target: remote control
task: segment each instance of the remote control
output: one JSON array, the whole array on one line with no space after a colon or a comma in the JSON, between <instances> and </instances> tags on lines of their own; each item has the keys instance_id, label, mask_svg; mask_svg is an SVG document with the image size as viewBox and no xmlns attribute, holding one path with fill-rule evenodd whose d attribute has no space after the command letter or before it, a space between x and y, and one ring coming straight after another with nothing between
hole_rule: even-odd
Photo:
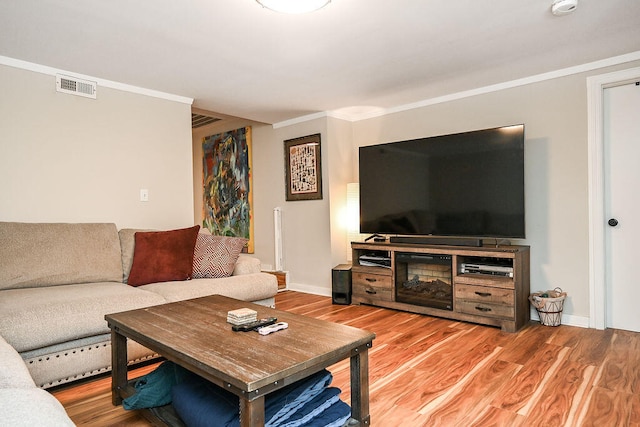
<instances>
[{"instance_id":1,"label":"remote control","mask_svg":"<svg viewBox=\"0 0 640 427\"><path fill-rule=\"evenodd\" d=\"M280 322L267 326L261 327L257 329L257 332L262 335L267 335L273 332L288 328L288 323L284 322Z\"/></svg>"},{"instance_id":2,"label":"remote control","mask_svg":"<svg viewBox=\"0 0 640 427\"><path fill-rule=\"evenodd\" d=\"M277 317L268 317L270 318L265 318L257 320L257 321L241 325L233 325L232 328L233 331L239 331L246 332L262 327L270 325L277 322Z\"/></svg>"}]
</instances>

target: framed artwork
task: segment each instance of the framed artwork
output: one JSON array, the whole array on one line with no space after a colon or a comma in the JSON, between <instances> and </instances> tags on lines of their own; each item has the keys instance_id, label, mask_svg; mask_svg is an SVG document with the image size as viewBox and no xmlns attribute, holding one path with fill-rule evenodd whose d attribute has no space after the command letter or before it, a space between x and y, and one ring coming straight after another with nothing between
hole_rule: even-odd
<instances>
[{"instance_id":1,"label":"framed artwork","mask_svg":"<svg viewBox=\"0 0 640 427\"><path fill-rule=\"evenodd\" d=\"M299 138L284 141L285 151L285 167L286 201L307 200L313 200L322 199L321 145L320 134L315 134Z\"/></svg>"},{"instance_id":2,"label":"framed artwork","mask_svg":"<svg viewBox=\"0 0 640 427\"><path fill-rule=\"evenodd\" d=\"M251 131L251 127L245 127L231 131L205 137L202 142L203 154L203 227L208 229L213 235L243 237L249 240L245 252L254 253L252 190Z\"/></svg>"}]
</instances>

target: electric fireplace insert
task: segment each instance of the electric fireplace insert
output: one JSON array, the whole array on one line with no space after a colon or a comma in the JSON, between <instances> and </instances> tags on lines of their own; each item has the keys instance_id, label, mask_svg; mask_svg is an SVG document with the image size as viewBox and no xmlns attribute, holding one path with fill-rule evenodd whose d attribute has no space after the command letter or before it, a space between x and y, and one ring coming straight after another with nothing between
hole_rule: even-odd
<instances>
[{"instance_id":1,"label":"electric fireplace insert","mask_svg":"<svg viewBox=\"0 0 640 427\"><path fill-rule=\"evenodd\" d=\"M448 310L452 310L453 302L452 273L452 255L404 253L396 253L395 264L396 301L416 305Z\"/></svg>"}]
</instances>

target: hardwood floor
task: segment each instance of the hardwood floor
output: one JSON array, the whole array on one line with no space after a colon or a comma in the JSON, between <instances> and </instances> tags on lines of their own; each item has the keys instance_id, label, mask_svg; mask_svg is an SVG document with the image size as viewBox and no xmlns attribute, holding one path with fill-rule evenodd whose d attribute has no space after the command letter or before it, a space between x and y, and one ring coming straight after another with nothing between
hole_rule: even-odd
<instances>
[{"instance_id":1,"label":"hardwood floor","mask_svg":"<svg viewBox=\"0 0 640 427\"><path fill-rule=\"evenodd\" d=\"M640 334L610 329L603 331L566 326L548 327L533 322L516 334L504 333L495 328L366 306L332 305L330 298L287 291L278 294L276 304L279 309L371 330L377 334L369 359L371 420L373 426L640 426ZM110 377L53 392L76 424L96 426L150 426L148 422L135 413L110 405ZM343 389L342 400L350 403L349 362L344 361L330 368L334 376L333 385ZM137 376L153 368L147 367L133 375Z\"/></svg>"}]
</instances>

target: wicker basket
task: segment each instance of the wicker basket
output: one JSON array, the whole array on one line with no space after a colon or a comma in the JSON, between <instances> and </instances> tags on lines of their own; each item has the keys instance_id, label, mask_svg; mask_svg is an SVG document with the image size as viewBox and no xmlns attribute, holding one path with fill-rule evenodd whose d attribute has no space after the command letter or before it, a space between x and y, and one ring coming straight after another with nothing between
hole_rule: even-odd
<instances>
[{"instance_id":1,"label":"wicker basket","mask_svg":"<svg viewBox=\"0 0 640 427\"><path fill-rule=\"evenodd\" d=\"M544 326L559 326L561 323L563 304L567 294L560 288L556 288L545 292L537 292L530 295L529 300L536 309L539 315L540 321Z\"/></svg>"}]
</instances>

